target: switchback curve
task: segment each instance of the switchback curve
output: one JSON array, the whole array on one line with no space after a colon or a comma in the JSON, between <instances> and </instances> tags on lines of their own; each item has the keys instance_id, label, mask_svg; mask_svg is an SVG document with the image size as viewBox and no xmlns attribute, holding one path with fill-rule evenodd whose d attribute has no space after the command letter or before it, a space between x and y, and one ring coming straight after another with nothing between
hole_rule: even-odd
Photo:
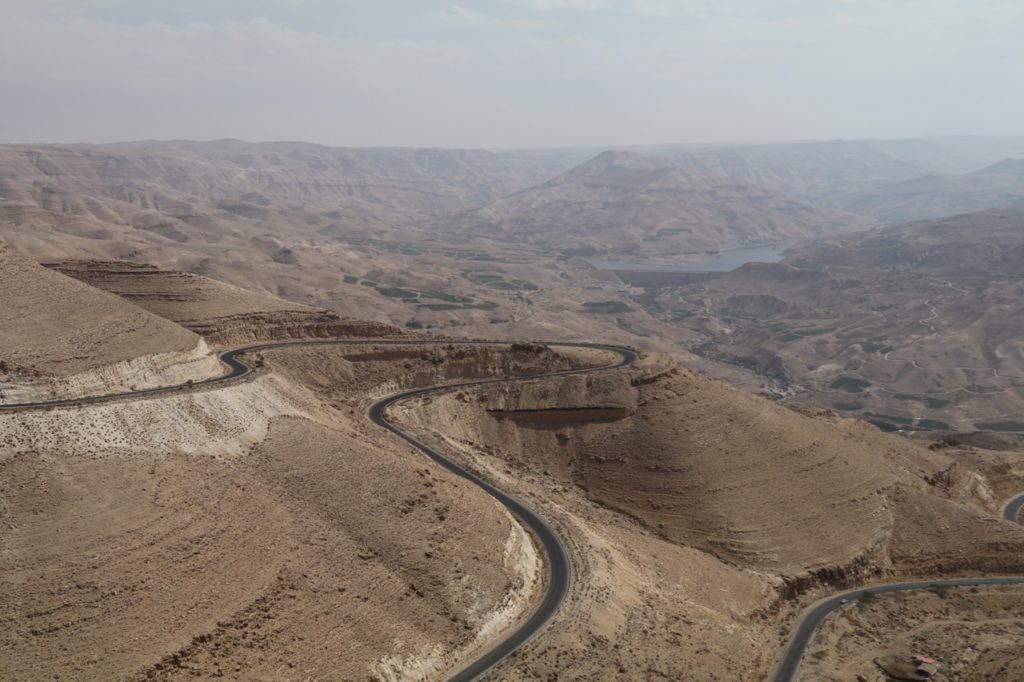
<instances>
[{"instance_id":1,"label":"switchback curve","mask_svg":"<svg viewBox=\"0 0 1024 682\"><path fill-rule=\"evenodd\" d=\"M791 682L795 677L807 648L815 632L827 616L843 606L857 601L860 596L867 593L874 594L925 589L937 587L955 587L993 585L1024 585L1024 576L1004 576L997 577L960 578L891 583L863 587L836 594L820 601L810 607L802 615L789 641L773 677L773 682ZM1002 511L1003 519L1019 524L1021 511L1024 506L1024 492L1007 502Z\"/></svg>"},{"instance_id":2,"label":"switchback curve","mask_svg":"<svg viewBox=\"0 0 1024 682\"><path fill-rule=\"evenodd\" d=\"M559 537L541 517L516 499L446 457L403 430L387 419L386 410L390 405L408 398L487 384L574 375L628 366L637 360L638 354L627 348L609 345L581 343L553 343L545 345L558 348L581 348L605 351L618 357L617 361L603 365L516 377L494 378L440 385L401 392L379 400L370 406L367 415L370 420L402 438L446 470L476 485L494 498L530 529L542 546L547 562L546 590L539 604L529 617L488 650L450 676L448 682L470 682L478 679L540 631L557 611L568 592L571 578L571 567L567 552ZM321 345L512 345L511 341L450 340L444 339L382 340L366 339L325 340L320 339L259 344L223 352L219 357L228 368L227 374L200 381L129 392L122 392L72 399L0 405L0 411L43 409L93 404L197 389L239 378L253 371L252 367L240 358L243 354L291 347Z\"/></svg>"}]
</instances>

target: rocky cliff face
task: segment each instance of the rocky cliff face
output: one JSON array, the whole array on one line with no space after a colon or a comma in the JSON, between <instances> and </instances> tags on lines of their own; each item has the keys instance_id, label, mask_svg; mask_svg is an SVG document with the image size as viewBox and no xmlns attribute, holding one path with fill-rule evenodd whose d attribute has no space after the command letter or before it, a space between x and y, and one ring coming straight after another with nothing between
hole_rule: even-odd
<instances>
[{"instance_id":1,"label":"rocky cliff face","mask_svg":"<svg viewBox=\"0 0 1024 682\"><path fill-rule=\"evenodd\" d=\"M951 461L854 420L843 419L826 410L800 413L764 399L735 391L655 357L621 373L483 388L473 394L439 396L428 405L399 405L400 418L451 440L477 448L523 472L540 472L575 488L600 505L624 513L667 541L702 550L725 562L778 576L779 596L791 597L823 585L852 585L878 575L895 573L920 574L951 572L970 555L989 571L1000 565L995 547L1024 542L1024 532L989 518L982 499L938 485ZM944 531L910 508L923 506L961 527L975 529L947 551Z\"/></svg>"},{"instance_id":2,"label":"rocky cliff face","mask_svg":"<svg viewBox=\"0 0 1024 682\"><path fill-rule=\"evenodd\" d=\"M205 340L198 339L194 348L183 352L169 352L141 356L66 376L44 376L11 378L7 381L0 381L0 404L32 402L86 397L118 392L123 392L195 382L222 374L226 371L218 359L210 350Z\"/></svg>"},{"instance_id":3,"label":"rocky cliff face","mask_svg":"<svg viewBox=\"0 0 1024 682\"><path fill-rule=\"evenodd\" d=\"M24 257L0 242L0 290L4 293L0 311L0 401L7 403L81 397L100 393L119 392L198 380L222 373L219 363L202 338L173 322L119 297L44 267Z\"/></svg>"}]
</instances>

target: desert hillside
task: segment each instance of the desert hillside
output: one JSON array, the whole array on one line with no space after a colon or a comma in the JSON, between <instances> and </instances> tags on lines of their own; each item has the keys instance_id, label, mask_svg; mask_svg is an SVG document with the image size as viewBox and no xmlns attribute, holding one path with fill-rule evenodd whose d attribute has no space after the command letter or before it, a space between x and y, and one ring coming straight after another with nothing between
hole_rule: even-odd
<instances>
[{"instance_id":1,"label":"desert hillside","mask_svg":"<svg viewBox=\"0 0 1024 682\"><path fill-rule=\"evenodd\" d=\"M932 221L921 221L858 234L806 243L792 249L783 263L751 263L735 270L684 285L649 286L636 298L652 314L698 335L689 348L714 362L726 362L757 374L766 391L853 414L889 429L963 432L978 429L1022 431L1020 383L1024 373L1019 330L1024 213L1019 207L1007 207Z\"/></svg>"},{"instance_id":2,"label":"desert hillside","mask_svg":"<svg viewBox=\"0 0 1024 682\"><path fill-rule=\"evenodd\" d=\"M338 338L349 337L378 338L401 335L403 331L386 324L343 318L328 310L303 305L262 292L249 290L196 274L166 270L125 261L61 261L46 263L48 267L107 292L114 293L148 311L203 336L210 345L237 345L250 342L322 337Z\"/></svg>"},{"instance_id":3,"label":"desert hillside","mask_svg":"<svg viewBox=\"0 0 1024 682\"><path fill-rule=\"evenodd\" d=\"M0 241L0 288L4 293L0 314L0 361L0 390L4 402L18 402L34 397L69 397L118 388L143 387L198 378L219 373L219 364L200 337L166 319L114 296L47 269L19 255Z\"/></svg>"},{"instance_id":4,"label":"desert hillside","mask_svg":"<svg viewBox=\"0 0 1024 682\"><path fill-rule=\"evenodd\" d=\"M694 360L708 327L683 324L674 316L694 314L696 306L667 305L652 291L630 287L612 274L561 254L612 254L612 258L669 262L706 259L706 251L734 244L791 239L872 224L870 219L840 214L804 203L823 199L805 184L815 179L834 188L869 187L933 172L960 173L996 160L993 149L935 141L849 142L713 147L659 147L602 154L568 172L589 150L516 151L345 149L298 143L142 142L108 145L12 145L0 147L0 234L20 253L40 261L119 261L196 275L289 301L285 307L324 309L342 317L465 336L616 340L663 351L746 386L758 384L710 355ZM283 311L262 318L275 325L296 313ZM714 333L731 326L714 319ZM569 192L583 203L565 203Z\"/></svg>"},{"instance_id":5,"label":"desert hillside","mask_svg":"<svg viewBox=\"0 0 1024 682\"><path fill-rule=\"evenodd\" d=\"M822 209L732 177L685 170L652 158L624 152L605 152L544 184L518 192L460 217L460 230L466 235L533 244L574 252L622 257L679 256L741 245L789 242L797 239L869 228L872 220Z\"/></svg>"},{"instance_id":6,"label":"desert hillside","mask_svg":"<svg viewBox=\"0 0 1024 682\"><path fill-rule=\"evenodd\" d=\"M940 138L897 140L833 140L796 143L715 145L653 149L652 152L681 167L703 172L730 176L807 200L835 205L838 198L852 191L867 190L876 186L894 183L929 174L954 174L965 173L994 162L1003 157L1007 148L1021 148L1020 139L1003 140L1002 144L986 145L983 138L956 141Z\"/></svg>"},{"instance_id":7,"label":"desert hillside","mask_svg":"<svg viewBox=\"0 0 1024 682\"><path fill-rule=\"evenodd\" d=\"M290 307L326 309L345 317L419 329L460 327L460 333L477 336L535 315L527 295L547 296L551 301L578 300L592 276L558 267L555 253L483 241L468 246L462 238L442 239L421 225L447 212L462 211L562 172L576 158L573 152L489 152L466 150L343 149L296 143L255 144L228 140L211 142L145 142L110 145L0 145L0 235L22 254L40 261L120 261L197 275L287 300ZM591 334L616 328L574 306L559 305L549 316ZM135 301L154 307L160 294L137 292ZM151 288L156 277L141 274L137 283ZM545 321L538 329L544 334L558 326ZM82 270L76 266L64 268L70 275ZM224 290L216 299L233 298Z\"/></svg>"},{"instance_id":8,"label":"desert hillside","mask_svg":"<svg viewBox=\"0 0 1024 682\"><path fill-rule=\"evenodd\" d=\"M1022 569L1015 546L1024 547L1024 531L992 516L994 492L973 466L828 411L797 411L725 387L657 358L649 358L628 372L487 388L401 404L394 415L420 433L433 433L434 442L462 453L476 465L543 507L573 541L581 587L543 645L502 667L506 679L528 679L554 674L603 679L605 660L595 642L617 642L618 679L648 680L638 669L672 679L762 679L772 659L765 631L750 626L743 604L756 605L771 621L828 590L901 576L931 576L974 572L1013 573ZM720 583L732 615L723 620L723 605L709 586ZM643 644L653 641L672 645L655 649Z\"/></svg>"},{"instance_id":9,"label":"desert hillside","mask_svg":"<svg viewBox=\"0 0 1024 682\"><path fill-rule=\"evenodd\" d=\"M609 375L602 381L576 379L489 390L484 399L466 401L450 395L431 402L427 414L453 409L440 433L470 443L504 444L500 453L529 470L546 468L551 476L577 485L591 499L640 520L663 538L712 553L724 561L790 576L835 567L870 571L907 570L892 559L894 530L900 530L900 498L934 494L938 508L945 506L1002 536L998 521L943 499L945 495L929 489L922 481L953 464L948 458L827 411L803 413L724 386L664 361L652 359L629 374ZM1010 526L1006 538L1022 533ZM750 501L773 499L770 505Z\"/></svg>"},{"instance_id":10,"label":"desert hillside","mask_svg":"<svg viewBox=\"0 0 1024 682\"><path fill-rule=\"evenodd\" d=\"M935 220L917 221L836 239L829 239L803 245L794 254L795 262L800 263L872 268L906 268L930 274L951 276L964 279L1019 278L1023 273L1021 256L1024 240L1024 206L1015 205L994 208Z\"/></svg>"},{"instance_id":11,"label":"desert hillside","mask_svg":"<svg viewBox=\"0 0 1024 682\"><path fill-rule=\"evenodd\" d=\"M929 175L853 193L838 200L843 208L852 212L874 216L884 222L891 223L938 218L1009 205L1024 201L1024 160L1008 158L984 168L962 175Z\"/></svg>"},{"instance_id":12,"label":"desert hillside","mask_svg":"<svg viewBox=\"0 0 1024 682\"><path fill-rule=\"evenodd\" d=\"M484 346L360 340L358 335L398 330L349 320L194 275L122 263L71 260L52 264L77 280L12 256L10 272L27 272L95 296L120 316L136 310L195 340L184 324L221 344L340 336L347 344L267 349L249 359L258 370L242 379L138 399L0 414L0 491L4 499L2 618L15 626L0 630L5 678L146 679L225 678L436 679L490 648L537 604L544 589L544 556L515 519L482 490L440 468L363 416L370 402L399 390L490 377L527 377L408 400L390 409L401 425L540 512L564 540L572 566L571 590L549 627L500 668L501 679L526 680L558 675L642 681L649 678L764 679L800 608L830 590L895 577L1020 571L1024 531L993 516L997 504L1023 480L1005 460L966 448L935 450L825 410L799 410L725 387L654 353L628 368L528 380L531 375L609 363L606 351L527 344Z\"/></svg>"},{"instance_id":13,"label":"desert hillside","mask_svg":"<svg viewBox=\"0 0 1024 682\"><path fill-rule=\"evenodd\" d=\"M0 482L4 503L2 613L8 627L0 629L4 679L72 678L76 679L287 678L296 675L326 679L400 679L420 675L436 676L513 623L536 596L539 561L532 543L510 516L482 491L429 465L421 455L369 424L361 414L371 393L383 385L436 381L446 375L529 372L538 360L557 367L553 356L465 355L461 363L416 347L400 353L370 345L360 347L265 352L267 372L249 382L143 400L38 412L0 414Z\"/></svg>"},{"instance_id":14,"label":"desert hillside","mask_svg":"<svg viewBox=\"0 0 1024 682\"><path fill-rule=\"evenodd\" d=\"M0 0L0 522L0 682L891 682L1024 682L1024 89L1011 85L1024 60L1024 3L962 0L887 2L596 0L280 0L243 1Z\"/></svg>"},{"instance_id":15,"label":"desert hillside","mask_svg":"<svg viewBox=\"0 0 1024 682\"><path fill-rule=\"evenodd\" d=\"M95 146L13 145L0 147L0 196L15 204L37 206L48 211L130 225L175 239L191 238L213 223L239 226L288 213L286 219L296 224L313 219L321 223L313 228L330 232L332 223L354 228L361 224L380 228L410 221L413 216L453 210L521 188L545 177L544 160L532 161L530 156L506 157L480 150L406 149L344 149L297 142L261 143L222 140L209 142L145 142Z\"/></svg>"}]
</instances>

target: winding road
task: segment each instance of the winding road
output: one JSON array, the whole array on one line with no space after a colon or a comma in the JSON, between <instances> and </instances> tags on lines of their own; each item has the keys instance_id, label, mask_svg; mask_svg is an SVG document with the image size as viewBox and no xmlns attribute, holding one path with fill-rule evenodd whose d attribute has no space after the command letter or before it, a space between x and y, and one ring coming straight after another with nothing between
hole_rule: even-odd
<instances>
[{"instance_id":1,"label":"winding road","mask_svg":"<svg viewBox=\"0 0 1024 682\"><path fill-rule=\"evenodd\" d=\"M618 346L580 343L551 343L548 347L602 350L617 356L617 361L603 365L531 375L485 379L433 386L401 392L382 399L371 405L367 414L370 420L402 438L448 471L478 486L509 510L540 542L547 560L546 592L530 616L491 648L448 677L449 682L469 682L480 678L544 627L559 608L568 592L571 578L571 568L568 554L560 538L543 519L512 496L500 490L425 444L387 419L386 412L390 405L407 398L493 383L531 380L601 371L630 365L639 358L633 350ZM94 404L198 389L236 379L252 372L253 368L240 357L245 354L291 347L323 345L512 345L512 341L489 341L437 339L385 339L346 339L294 341L260 344L223 352L219 357L229 370L226 374L200 381L128 392L119 392L82 398L0 405L0 411L44 409Z\"/></svg>"},{"instance_id":2,"label":"winding road","mask_svg":"<svg viewBox=\"0 0 1024 682\"><path fill-rule=\"evenodd\" d=\"M1024 507L1024 492L1011 499L1003 506L1003 518L1014 523L1019 523L1021 522L1020 518L1021 512Z\"/></svg>"},{"instance_id":3,"label":"winding road","mask_svg":"<svg viewBox=\"0 0 1024 682\"><path fill-rule=\"evenodd\" d=\"M790 682L794 679L807 648L815 632L827 616L838 609L855 602L865 593L876 594L926 589L938 587L954 587L996 585L1024 585L1024 576L1008 576L1002 577L959 578L892 583L864 587L835 594L812 605L802 616L790 638L783 656L772 678L774 682ZM1005 520L1019 524L1021 511L1024 506L1024 492L1008 501L1001 512Z\"/></svg>"},{"instance_id":4,"label":"winding road","mask_svg":"<svg viewBox=\"0 0 1024 682\"><path fill-rule=\"evenodd\" d=\"M618 360L604 365L515 377L492 378L440 385L401 392L379 400L369 407L367 415L373 422L399 436L446 470L476 485L497 500L530 529L543 547L548 566L545 595L530 616L491 648L451 675L448 682L470 682L482 677L501 661L540 631L557 611L569 590L571 575L570 559L560 538L543 519L516 499L454 462L389 421L386 415L387 407L407 398L493 383L531 380L600 371L628 366L639 358L633 350L618 346L598 344L552 343L548 346L558 348L579 348L605 351L617 356ZM226 374L200 381L128 392L122 392L72 399L0 405L0 411L44 409L99 403L195 390L230 381L251 373L254 369L241 358L245 354L291 347L325 345L482 345L505 346L514 342L443 339L347 339L343 340L319 339L259 344L224 352L219 357L229 370ZM868 593L875 594L933 588L939 586L1024 585L1024 577L1008 576L915 581L868 586L836 594L817 602L803 614L794 631L772 678L776 682L790 682L794 679L806 650L816 630L828 615ZM1003 508L1003 519L1017 523L1024 505L1024 492L1009 501Z\"/></svg>"}]
</instances>

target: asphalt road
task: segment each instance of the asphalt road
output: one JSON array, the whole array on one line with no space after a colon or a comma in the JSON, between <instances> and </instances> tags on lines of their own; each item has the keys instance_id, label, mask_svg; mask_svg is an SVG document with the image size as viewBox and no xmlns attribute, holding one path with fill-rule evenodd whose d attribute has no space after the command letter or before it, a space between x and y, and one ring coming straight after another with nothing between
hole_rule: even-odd
<instances>
[{"instance_id":1,"label":"asphalt road","mask_svg":"<svg viewBox=\"0 0 1024 682\"><path fill-rule=\"evenodd\" d=\"M1008 576L1006 577L985 577L919 581L885 584L865 587L840 593L818 602L803 614L790 640L772 679L776 682L790 682L794 679L807 648L816 630L828 615L840 608L854 603L865 593L880 594L892 592L927 589L939 586L956 587L983 585L1024 585L1024 576ZM1003 518L1018 524L1021 510L1024 505L1024 492L1008 502L1003 510Z\"/></svg>"},{"instance_id":2,"label":"asphalt road","mask_svg":"<svg viewBox=\"0 0 1024 682\"><path fill-rule=\"evenodd\" d=\"M480 678L539 631L557 611L568 591L572 574L567 552L557 535L540 517L517 500L450 460L387 420L385 408L403 399L478 385L586 373L626 366L636 361L636 352L609 344L547 344L554 347L603 349L618 356L619 360L602 366L512 378L488 379L416 389L393 395L376 402L369 408L368 417L375 423L401 437L445 469L475 484L501 503L532 531L540 542L548 559L547 589L541 602L529 618L492 648L451 676L448 682L469 682ZM191 383L73 399L2 405L0 410L28 410L91 404L191 390L229 381L247 374L253 369L239 357L248 353L299 346L324 345L434 345L458 344L487 345L511 345L506 341L474 341L425 339L411 340L312 340L259 344L222 353L220 357L229 370L225 375ZM982 585L1023 585L1024 576L966 578L892 583L865 587L837 594L815 604L802 617L772 678L776 682L792 682L807 647L820 624L833 611L855 602L866 593L879 594L932 588L938 586L956 587ZM1008 502L1003 510L1003 518L1017 523L1024 504L1024 492Z\"/></svg>"},{"instance_id":3,"label":"asphalt road","mask_svg":"<svg viewBox=\"0 0 1024 682\"><path fill-rule=\"evenodd\" d=\"M449 682L468 682L479 679L501 661L542 629L559 608L570 588L571 568L567 552L558 536L543 519L520 502L402 430L386 418L387 407L403 399L485 384L580 374L627 366L636 361L638 354L626 348L611 345L558 343L547 345L558 348L583 348L603 350L618 356L618 360L607 365L518 377L477 380L410 390L387 397L371 405L367 415L373 422L398 435L448 471L475 484L497 500L530 529L541 544L547 559L546 591L540 603L529 617L493 647L449 677ZM130 392L123 392L66 400L47 401L0 406L0 410L28 410L93 404L191 390L229 381L248 374L253 369L239 357L248 353L299 346L324 345L509 345L513 342L444 340L312 340L261 344L224 352L219 356L228 368L227 374L202 381Z\"/></svg>"},{"instance_id":4,"label":"asphalt road","mask_svg":"<svg viewBox=\"0 0 1024 682\"><path fill-rule=\"evenodd\" d=\"M1020 516L1022 508L1024 508L1024 493L1022 493L1007 502L1003 509L1003 519L1016 523L1020 523Z\"/></svg>"}]
</instances>

